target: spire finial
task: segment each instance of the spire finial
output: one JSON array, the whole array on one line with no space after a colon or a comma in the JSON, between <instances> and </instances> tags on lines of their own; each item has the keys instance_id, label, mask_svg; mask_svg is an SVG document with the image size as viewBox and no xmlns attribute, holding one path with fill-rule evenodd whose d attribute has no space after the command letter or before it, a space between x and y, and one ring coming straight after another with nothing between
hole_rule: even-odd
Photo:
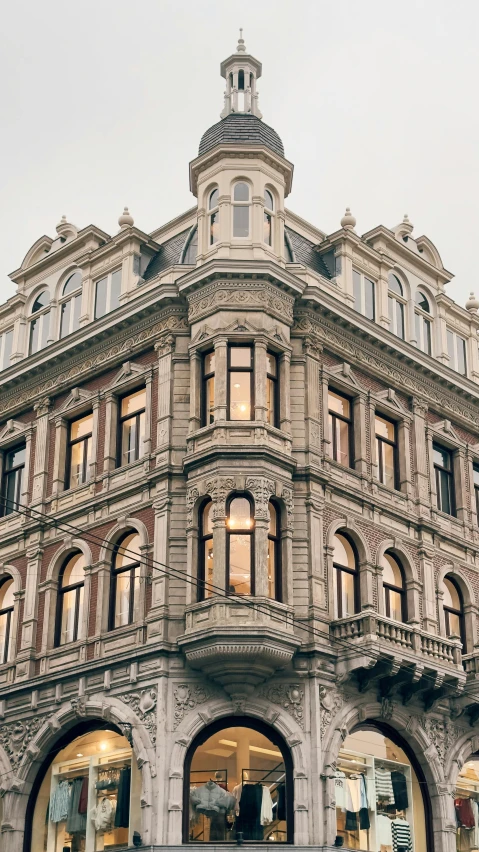
<instances>
[{"instance_id":1,"label":"spire finial","mask_svg":"<svg viewBox=\"0 0 479 852\"><path fill-rule=\"evenodd\" d=\"M479 300L475 296L474 292L471 291L468 299L466 302L465 306L468 311L477 315L479 307Z\"/></svg>"},{"instance_id":2,"label":"spire finial","mask_svg":"<svg viewBox=\"0 0 479 852\"><path fill-rule=\"evenodd\" d=\"M240 35L238 40L237 51L238 52L246 52L245 41L244 43L243 34L243 28L240 28L239 31Z\"/></svg>"},{"instance_id":3,"label":"spire finial","mask_svg":"<svg viewBox=\"0 0 479 852\"><path fill-rule=\"evenodd\" d=\"M119 223L121 229L134 225L134 220L129 211L128 207L125 206L123 212L120 216L118 220L118 225Z\"/></svg>"},{"instance_id":4,"label":"spire finial","mask_svg":"<svg viewBox=\"0 0 479 852\"><path fill-rule=\"evenodd\" d=\"M344 215L341 219L340 223L342 228L349 230L354 230L356 223L356 219L352 213L349 207L347 207Z\"/></svg>"}]
</instances>

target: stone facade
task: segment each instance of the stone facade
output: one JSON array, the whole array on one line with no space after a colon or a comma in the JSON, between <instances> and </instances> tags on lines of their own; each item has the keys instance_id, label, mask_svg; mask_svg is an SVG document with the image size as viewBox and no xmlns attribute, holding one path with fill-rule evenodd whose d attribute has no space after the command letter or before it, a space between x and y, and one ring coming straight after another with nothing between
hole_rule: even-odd
<instances>
[{"instance_id":1,"label":"stone facade","mask_svg":"<svg viewBox=\"0 0 479 852\"><path fill-rule=\"evenodd\" d=\"M294 844L331 849L336 837L335 775L339 749L352 730L375 723L412 749L427 785L431 824L427 852L455 852L454 783L466 760L479 750L478 693L479 536L475 465L479 463L478 304L472 297L464 310L444 294L450 277L430 239L413 237L408 218L393 230L381 226L360 237L350 213L329 236L285 209L293 166L265 141L218 142L190 164L190 180L198 205L150 235L138 230L128 213L120 217L120 231L113 237L92 226L79 230L62 219L55 240L41 237L12 276L19 290L0 310L0 354L12 349L1 375L0 446L5 484L10 449L26 448L21 490L0 519L1 580L14 579L14 603L10 618L10 644L0 668L0 738L1 850L29 852L29 805L37 776L58 741L87 721L110 724L130 741L141 776L141 838L148 849L183 843L184 765L189 746L204 728L224 718L260 720L280 734L293 759ZM241 599L226 588L228 505L233 494L248 494L253 508L254 594ZM111 629L111 556L126 531L139 536L137 586L128 623ZM73 641L60 644L57 633L59 577L70 555L82 554L84 567L83 621ZM145 389L145 423L137 459L123 465L116 454L120 400L140 387ZM250 420L230 420L229 356L231 346L251 347L254 358ZM354 545L357 561L358 604L354 613L339 618L334 550L338 530ZM93 430L85 482L66 488L71 421L92 414ZM328 391L347 398L352 407L350 464L340 463L328 413ZM395 425L397 464L394 487L382 480L374 430L377 414ZM384 554L393 554L402 567L406 618L396 621L385 612ZM214 555L211 595L200 595L200 516L206 499L211 500ZM246 100L258 122L256 82L262 67L241 49L222 65L228 82L224 120L239 96L232 69L250 66L256 77ZM280 516L278 594L268 593L267 556L270 501ZM65 286L76 269L82 275L77 327L61 335ZM432 445L448 450L455 504L445 512ZM461 598L461 636L450 627L443 604L443 578L452 578ZM211 422L204 419L203 358L215 351L215 389ZM234 237L236 184L248 186L249 234ZM113 292L112 273L122 270L118 306L96 317L99 279ZM269 353L277 360L278 409L271 423L266 361ZM44 346L32 347L33 322L49 324ZM373 281L373 318L360 290ZM265 189L274 201L267 221ZM391 273L402 287L391 291ZM405 334L395 324L400 311ZM33 310L45 291L44 307Z\"/></svg>"}]
</instances>

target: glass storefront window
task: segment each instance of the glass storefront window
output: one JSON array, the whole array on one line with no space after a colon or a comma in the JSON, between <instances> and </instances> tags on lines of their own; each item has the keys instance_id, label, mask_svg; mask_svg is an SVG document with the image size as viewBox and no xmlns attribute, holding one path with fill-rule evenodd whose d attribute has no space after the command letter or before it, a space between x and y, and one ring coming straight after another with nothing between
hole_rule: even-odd
<instances>
[{"instance_id":1,"label":"glass storefront window","mask_svg":"<svg viewBox=\"0 0 479 852\"><path fill-rule=\"evenodd\" d=\"M276 744L254 729L243 727L231 727L223 729L210 737L196 749L192 759L189 778L189 842L236 842L241 832L243 841L287 842L286 783L286 769L281 752Z\"/></svg>"},{"instance_id":2,"label":"glass storefront window","mask_svg":"<svg viewBox=\"0 0 479 852\"><path fill-rule=\"evenodd\" d=\"M404 750L382 733L371 729L362 729L347 737L339 753L335 778L336 824L336 835L335 846L365 852L391 852L402 849L412 852L423 852L427 850L425 809L421 787L414 769Z\"/></svg>"},{"instance_id":3,"label":"glass storefront window","mask_svg":"<svg viewBox=\"0 0 479 852\"><path fill-rule=\"evenodd\" d=\"M463 767L457 779L454 800L457 826L456 845L457 852L465 850L479 850L479 755L470 758Z\"/></svg>"},{"instance_id":4,"label":"glass storefront window","mask_svg":"<svg viewBox=\"0 0 479 852\"><path fill-rule=\"evenodd\" d=\"M133 847L133 836L141 837L141 777L136 760L132 760L132 749L125 738L112 730L95 730L75 739L58 753L48 769L38 792L33 818L31 852L99 852L105 850Z\"/></svg>"}]
</instances>

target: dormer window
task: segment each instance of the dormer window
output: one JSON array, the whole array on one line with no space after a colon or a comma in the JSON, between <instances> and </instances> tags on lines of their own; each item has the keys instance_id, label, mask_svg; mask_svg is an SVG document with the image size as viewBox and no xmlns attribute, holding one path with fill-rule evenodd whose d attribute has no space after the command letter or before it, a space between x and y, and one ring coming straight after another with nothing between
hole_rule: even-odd
<instances>
[{"instance_id":1,"label":"dormer window","mask_svg":"<svg viewBox=\"0 0 479 852\"><path fill-rule=\"evenodd\" d=\"M117 269L105 277L96 282L95 291L95 320L103 316L119 307L119 302L121 290L121 269Z\"/></svg>"},{"instance_id":2,"label":"dormer window","mask_svg":"<svg viewBox=\"0 0 479 852\"><path fill-rule=\"evenodd\" d=\"M250 201L250 192L248 184L244 182L240 182L235 184L233 192L233 238L249 238Z\"/></svg>"},{"instance_id":3,"label":"dormer window","mask_svg":"<svg viewBox=\"0 0 479 852\"><path fill-rule=\"evenodd\" d=\"M264 195L264 242L271 247L272 243L272 231L274 208L274 200L271 192L266 188Z\"/></svg>"},{"instance_id":4,"label":"dormer window","mask_svg":"<svg viewBox=\"0 0 479 852\"><path fill-rule=\"evenodd\" d=\"M68 279L63 287L62 298L60 305L61 318L60 319L60 338L62 338L78 329L81 307L82 281L81 273L77 269Z\"/></svg>"},{"instance_id":5,"label":"dormer window","mask_svg":"<svg viewBox=\"0 0 479 852\"><path fill-rule=\"evenodd\" d=\"M429 301L422 292L418 290L415 297L416 308L415 309L415 328L417 345L424 353L432 355L432 339L431 328L430 309Z\"/></svg>"},{"instance_id":6,"label":"dormer window","mask_svg":"<svg viewBox=\"0 0 479 852\"><path fill-rule=\"evenodd\" d=\"M367 318L373 321L375 320L375 283L357 270L353 270L353 278L354 304L355 310Z\"/></svg>"},{"instance_id":7,"label":"dormer window","mask_svg":"<svg viewBox=\"0 0 479 852\"><path fill-rule=\"evenodd\" d=\"M402 339L405 339L404 306L404 300L403 287L396 274L390 273L388 280L388 304L390 325L389 330L394 334Z\"/></svg>"},{"instance_id":8,"label":"dormer window","mask_svg":"<svg viewBox=\"0 0 479 852\"><path fill-rule=\"evenodd\" d=\"M210 193L208 206L209 212L209 245L215 244L219 238L219 191L217 187Z\"/></svg>"},{"instance_id":9,"label":"dormer window","mask_svg":"<svg viewBox=\"0 0 479 852\"><path fill-rule=\"evenodd\" d=\"M32 318L30 322L29 349L29 355L34 354L42 349L47 345L50 327L50 297L48 291L44 290L36 297L31 310Z\"/></svg>"},{"instance_id":10,"label":"dormer window","mask_svg":"<svg viewBox=\"0 0 479 852\"><path fill-rule=\"evenodd\" d=\"M450 367L463 375L466 375L466 341L450 329L448 327L447 332L447 340L448 352L450 363Z\"/></svg>"}]
</instances>

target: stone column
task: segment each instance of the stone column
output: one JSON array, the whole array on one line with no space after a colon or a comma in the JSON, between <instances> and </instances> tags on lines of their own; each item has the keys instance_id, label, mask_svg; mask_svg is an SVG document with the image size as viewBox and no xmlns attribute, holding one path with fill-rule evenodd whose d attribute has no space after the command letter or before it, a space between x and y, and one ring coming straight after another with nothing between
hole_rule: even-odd
<instances>
[{"instance_id":1,"label":"stone column","mask_svg":"<svg viewBox=\"0 0 479 852\"><path fill-rule=\"evenodd\" d=\"M465 448L459 447L453 454L453 474L455 494L455 499L456 517L466 525L468 521L468 496L466 484L466 455Z\"/></svg>"},{"instance_id":2,"label":"stone column","mask_svg":"<svg viewBox=\"0 0 479 852\"><path fill-rule=\"evenodd\" d=\"M147 615L148 626L147 630L148 640L157 641L164 633L164 620L168 598L168 576L166 567L169 563L169 521L171 500L165 490L163 494L154 501L153 506L155 514L154 519L154 535L153 564L151 570L151 584L152 588L151 601L151 608Z\"/></svg>"},{"instance_id":3,"label":"stone column","mask_svg":"<svg viewBox=\"0 0 479 852\"><path fill-rule=\"evenodd\" d=\"M158 355L158 393L157 416L157 443L156 450L157 454L165 452L171 443L172 403L173 373L172 359L175 343L175 339L174 335L167 335L154 345Z\"/></svg>"},{"instance_id":4,"label":"stone column","mask_svg":"<svg viewBox=\"0 0 479 852\"><path fill-rule=\"evenodd\" d=\"M329 383L327 378L322 369L321 374L321 391L322 413L322 442L323 456L327 459L332 458L332 436L330 435L329 420L329 402L328 395Z\"/></svg>"},{"instance_id":5,"label":"stone column","mask_svg":"<svg viewBox=\"0 0 479 852\"><path fill-rule=\"evenodd\" d=\"M322 351L322 346L316 339L306 337L303 342L303 348L305 356L305 395L304 399L305 411L305 419L306 445L310 454L315 457L315 461L319 464L321 451L320 442L320 359Z\"/></svg>"},{"instance_id":6,"label":"stone column","mask_svg":"<svg viewBox=\"0 0 479 852\"><path fill-rule=\"evenodd\" d=\"M40 546L27 551L27 570L25 584L25 591L23 617L21 628L20 650L17 656L16 680L25 680L34 675L34 656L36 648L38 601L38 587L40 579L43 550Z\"/></svg>"},{"instance_id":7,"label":"stone column","mask_svg":"<svg viewBox=\"0 0 479 852\"><path fill-rule=\"evenodd\" d=\"M423 578L423 629L427 632L435 634L438 632L437 618L436 595L436 591L433 560L434 556L434 550L422 544L419 548L418 553L420 559L421 571ZM442 606L440 610L442 613Z\"/></svg>"},{"instance_id":8,"label":"stone column","mask_svg":"<svg viewBox=\"0 0 479 852\"><path fill-rule=\"evenodd\" d=\"M266 383L267 361L266 357L267 347L265 341L256 339L254 345L254 386L255 390L254 409L254 417L251 419L265 423L267 422L266 389Z\"/></svg>"},{"instance_id":9,"label":"stone column","mask_svg":"<svg viewBox=\"0 0 479 852\"><path fill-rule=\"evenodd\" d=\"M306 502L306 507L308 514L309 552L310 557L309 576L309 603L313 610L320 609L323 615L326 607L326 587L323 560L323 515L324 501L320 493L311 496Z\"/></svg>"},{"instance_id":10,"label":"stone column","mask_svg":"<svg viewBox=\"0 0 479 852\"><path fill-rule=\"evenodd\" d=\"M290 383L291 361L291 352L284 352L278 357L279 373L279 397L280 403L279 420L281 432L291 436L291 402Z\"/></svg>"},{"instance_id":11,"label":"stone column","mask_svg":"<svg viewBox=\"0 0 479 852\"><path fill-rule=\"evenodd\" d=\"M360 392L353 400L352 406L353 410L354 457L353 459L355 471L364 477L368 477L368 456L366 434L366 417L369 415L366 395Z\"/></svg>"},{"instance_id":12,"label":"stone column","mask_svg":"<svg viewBox=\"0 0 479 852\"><path fill-rule=\"evenodd\" d=\"M41 503L46 495L46 487L48 470L49 430L48 414L50 406L50 400L47 398L43 398L33 405L37 416L36 425L36 436L31 505L37 505Z\"/></svg>"},{"instance_id":13,"label":"stone column","mask_svg":"<svg viewBox=\"0 0 479 852\"><path fill-rule=\"evenodd\" d=\"M113 391L108 391L105 397L105 422L104 445L103 470L105 474L114 470L117 464L117 440L118 418L118 399L116 395ZM104 486L106 489L108 482L108 477L104 478Z\"/></svg>"},{"instance_id":14,"label":"stone column","mask_svg":"<svg viewBox=\"0 0 479 852\"><path fill-rule=\"evenodd\" d=\"M54 422L55 428L54 457L52 488L52 495L56 495L63 491L65 486L65 471L66 461L67 439L67 422L64 417L60 416L55 418Z\"/></svg>"},{"instance_id":15,"label":"stone column","mask_svg":"<svg viewBox=\"0 0 479 852\"><path fill-rule=\"evenodd\" d=\"M202 385L202 354L196 350L190 350L190 405L189 428L189 434L193 433L201 427L201 399L203 390ZM215 377L215 391L216 389L216 375Z\"/></svg>"},{"instance_id":16,"label":"stone column","mask_svg":"<svg viewBox=\"0 0 479 852\"><path fill-rule=\"evenodd\" d=\"M100 401L98 397L92 401L92 446L91 459L89 467L89 481L93 482L96 478L98 467L97 463L98 445L99 412Z\"/></svg>"},{"instance_id":17,"label":"stone column","mask_svg":"<svg viewBox=\"0 0 479 852\"><path fill-rule=\"evenodd\" d=\"M227 338L219 338L215 344L215 422L225 422L227 418Z\"/></svg>"},{"instance_id":18,"label":"stone column","mask_svg":"<svg viewBox=\"0 0 479 852\"><path fill-rule=\"evenodd\" d=\"M430 502L429 498L430 488L427 459L426 430L425 419L427 411L427 404L422 400L415 398L413 400L413 428L412 433L414 444L416 492L416 500L418 501L420 514L430 516Z\"/></svg>"},{"instance_id":19,"label":"stone column","mask_svg":"<svg viewBox=\"0 0 479 852\"><path fill-rule=\"evenodd\" d=\"M399 486L401 491L411 498L413 490L411 471L410 442L411 440L410 427L410 423L409 419L401 419L397 425L398 455L399 479Z\"/></svg>"},{"instance_id":20,"label":"stone column","mask_svg":"<svg viewBox=\"0 0 479 852\"><path fill-rule=\"evenodd\" d=\"M30 427L25 435L25 464L22 481L22 490L20 496L20 501L23 507L24 506L28 505L30 497L29 493L30 471L32 451L32 428ZM27 520L26 515L23 520Z\"/></svg>"}]
</instances>

